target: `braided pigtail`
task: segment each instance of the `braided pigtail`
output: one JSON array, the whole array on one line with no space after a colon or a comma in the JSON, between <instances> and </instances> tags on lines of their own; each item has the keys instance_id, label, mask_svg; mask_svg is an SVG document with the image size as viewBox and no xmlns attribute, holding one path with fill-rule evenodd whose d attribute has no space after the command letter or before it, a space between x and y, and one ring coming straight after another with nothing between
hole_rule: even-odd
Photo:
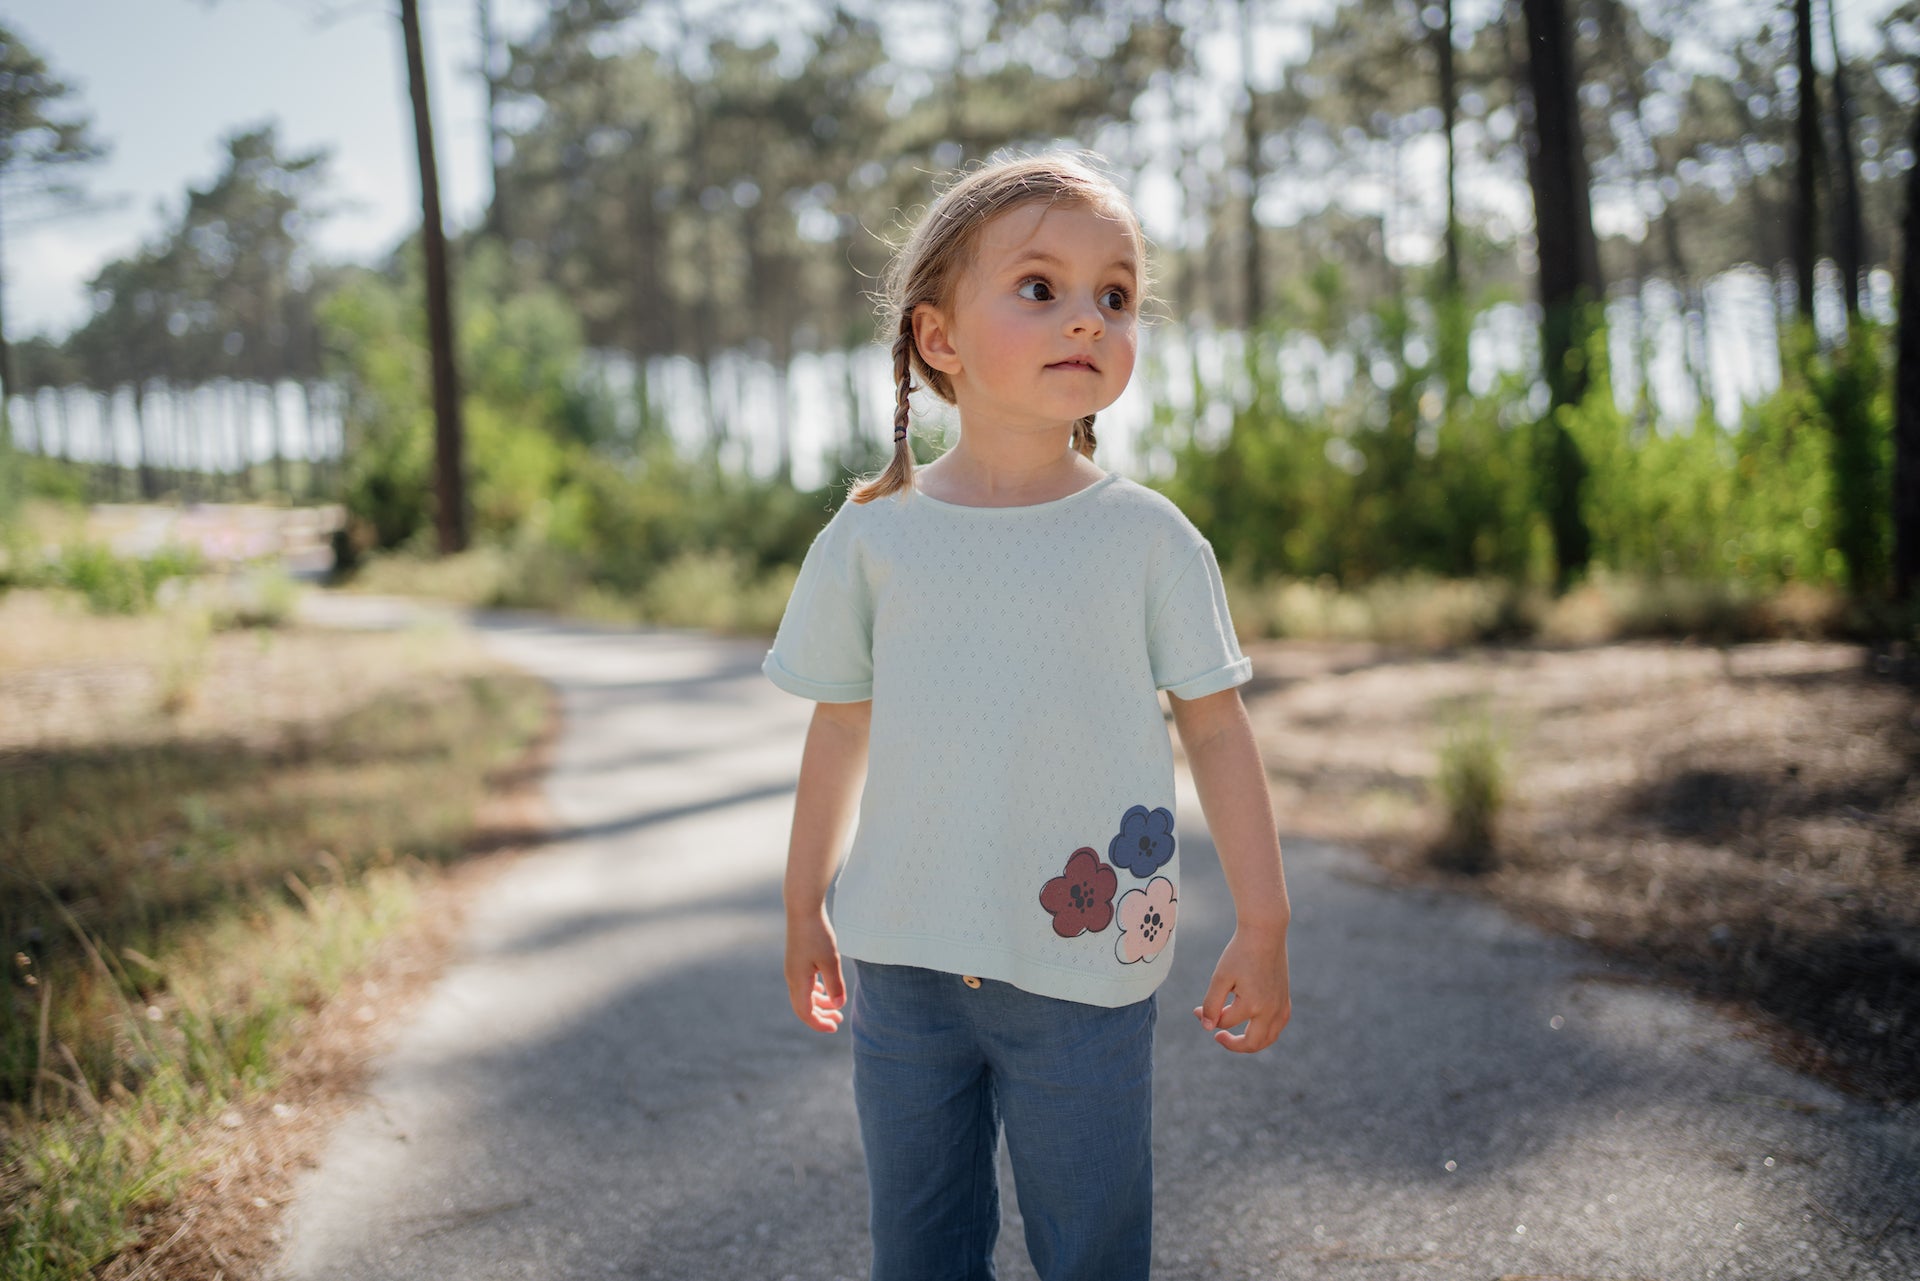
<instances>
[{"instance_id":1,"label":"braided pigtail","mask_svg":"<svg viewBox=\"0 0 1920 1281\"><path fill-rule=\"evenodd\" d=\"M1094 429L1095 415L1090 413L1075 423L1071 440L1071 447L1092 460L1097 442Z\"/></svg>"},{"instance_id":2,"label":"braided pigtail","mask_svg":"<svg viewBox=\"0 0 1920 1281\"><path fill-rule=\"evenodd\" d=\"M909 435L911 412L910 396L914 388L912 381L912 357L915 351L910 312L901 316L897 335L892 345L892 352L896 399L893 426L894 453L886 469L879 475L856 486L849 495L853 502L863 504L911 487L914 464L914 457Z\"/></svg>"}]
</instances>

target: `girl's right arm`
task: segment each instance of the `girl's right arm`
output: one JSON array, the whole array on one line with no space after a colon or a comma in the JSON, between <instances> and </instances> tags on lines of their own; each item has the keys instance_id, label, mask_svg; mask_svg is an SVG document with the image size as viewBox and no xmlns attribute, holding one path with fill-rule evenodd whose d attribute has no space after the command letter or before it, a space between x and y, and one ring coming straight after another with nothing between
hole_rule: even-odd
<instances>
[{"instance_id":1,"label":"girl's right arm","mask_svg":"<svg viewBox=\"0 0 1920 1281\"><path fill-rule=\"evenodd\" d=\"M822 1032L834 1032L841 1022L846 991L836 942L824 905L866 770L872 700L850 703L817 703L808 731L799 776L783 895L786 915L785 974L793 1010L803 1023Z\"/></svg>"}]
</instances>

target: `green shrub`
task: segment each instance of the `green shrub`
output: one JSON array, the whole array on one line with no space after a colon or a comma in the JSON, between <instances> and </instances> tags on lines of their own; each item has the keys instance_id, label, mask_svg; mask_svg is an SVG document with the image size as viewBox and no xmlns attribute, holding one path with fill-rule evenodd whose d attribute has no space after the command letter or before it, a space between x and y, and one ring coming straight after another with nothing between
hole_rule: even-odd
<instances>
[{"instance_id":1,"label":"green shrub","mask_svg":"<svg viewBox=\"0 0 1920 1281\"><path fill-rule=\"evenodd\" d=\"M64 588L83 595L92 611L102 614L140 614L153 606L160 585L170 580L189 578L202 571L204 562L190 548L164 547L145 559L119 556L103 543L80 541L67 544L37 577L45 585Z\"/></svg>"},{"instance_id":2,"label":"green shrub","mask_svg":"<svg viewBox=\"0 0 1920 1281\"><path fill-rule=\"evenodd\" d=\"M299 585L281 564L262 564L225 576L210 605L210 622L218 630L249 628L268 629L285 627L292 622L300 591Z\"/></svg>"},{"instance_id":3,"label":"green shrub","mask_svg":"<svg viewBox=\"0 0 1920 1281\"><path fill-rule=\"evenodd\" d=\"M649 621L672 626L696 628L730 634L771 633L777 626L798 571L779 571L763 579L757 578L748 559L737 552L688 552L660 570L644 593L644 611Z\"/></svg>"},{"instance_id":4,"label":"green shrub","mask_svg":"<svg viewBox=\"0 0 1920 1281\"><path fill-rule=\"evenodd\" d=\"M1369 640L1427 648L1441 648L1519 638L1533 634L1545 605L1541 594L1501 578L1445 579L1423 574L1387 576L1344 592L1327 576L1313 581L1284 579L1258 585L1239 583L1229 595L1242 633L1279 638L1326 640Z\"/></svg>"},{"instance_id":5,"label":"green shrub","mask_svg":"<svg viewBox=\"0 0 1920 1281\"><path fill-rule=\"evenodd\" d=\"M1487 717L1465 719L1454 728L1440 750L1434 786L1444 811L1444 828L1430 849L1430 860L1444 869L1473 874L1489 871L1496 865L1499 818L1509 792L1507 751Z\"/></svg>"},{"instance_id":6,"label":"green shrub","mask_svg":"<svg viewBox=\"0 0 1920 1281\"><path fill-rule=\"evenodd\" d=\"M1147 454L1171 457L1173 473L1157 483L1212 540L1224 567L1244 581L1331 582L1349 590L1391 578L1502 579L1537 586L1555 578L1552 544L1534 473L1533 442L1544 434L1530 409L1531 379L1510 376L1477 395L1446 396L1435 360L1411 358L1407 314L1387 308L1324 333L1311 326L1250 336L1242 385L1222 390L1195 376L1192 412L1159 403L1144 443ZM1888 504L1893 379L1886 332L1862 323L1843 346L1822 351L1803 330L1783 340L1783 383L1728 429L1705 413L1696 423L1665 423L1615 402L1608 379L1596 378L1582 402L1556 410L1552 424L1583 467L1578 522L1590 538L1590 572L1675 585L1661 609L1685 611L1696 584L1732 584L1745 600L1794 584L1841 587L1858 596L1884 592L1891 540ZM1343 397L1310 412L1295 409L1280 353L1311 331L1367 370ZM1314 613L1318 606L1295 589L1287 613ZM1694 613L1721 614L1741 607L1700 603ZM1217 433L1201 427L1231 402Z\"/></svg>"}]
</instances>

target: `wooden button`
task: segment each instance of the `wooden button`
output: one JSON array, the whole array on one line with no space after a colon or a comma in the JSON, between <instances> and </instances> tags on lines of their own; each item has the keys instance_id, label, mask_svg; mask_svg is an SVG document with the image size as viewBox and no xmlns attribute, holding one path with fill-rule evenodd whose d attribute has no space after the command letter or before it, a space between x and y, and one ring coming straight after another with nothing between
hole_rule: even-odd
<instances>
[{"instance_id":1,"label":"wooden button","mask_svg":"<svg viewBox=\"0 0 1920 1281\"><path fill-rule=\"evenodd\" d=\"M970 975L964 975L962 980L969 988L978 989L981 987L981 981L978 977Z\"/></svg>"}]
</instances>

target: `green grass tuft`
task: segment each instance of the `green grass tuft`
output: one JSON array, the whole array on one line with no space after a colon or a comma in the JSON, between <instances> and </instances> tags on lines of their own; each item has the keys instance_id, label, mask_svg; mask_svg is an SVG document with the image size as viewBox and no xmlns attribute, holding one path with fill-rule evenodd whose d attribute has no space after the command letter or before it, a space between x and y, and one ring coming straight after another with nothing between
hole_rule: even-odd
<instances>
[{"instance_id":1,"label":"green grass tuft","mask_svg":"<svg viewBox=\"0 0 1920 1281\"><path fill-rule=\"evenodd\" d=\"M1439 766L1434 782L1444 813L1444 829L1428 851L1431 862L1444 869L1471 874L1487 873L1496 865L1499 822L1510 788L1508 754L1490 719L1483 715L1462 720L1449 734L1439 753Z\"/></svg>"}]
</instances>

